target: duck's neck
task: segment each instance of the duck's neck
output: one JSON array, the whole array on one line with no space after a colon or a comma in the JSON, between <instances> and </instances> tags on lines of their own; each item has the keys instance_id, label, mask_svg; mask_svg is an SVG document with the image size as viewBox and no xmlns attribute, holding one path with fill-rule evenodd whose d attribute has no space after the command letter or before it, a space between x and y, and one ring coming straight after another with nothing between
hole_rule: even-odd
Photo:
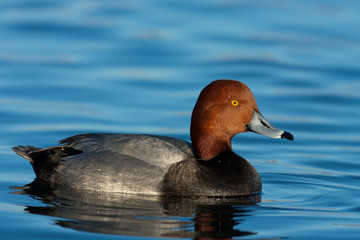
<instances>
[{"instance_id":1,"label":"duck's neck","mask_svg":"<svg viewBox=\"0 0 360 240\"><path fill-rule=\"evenodd\" d=\"M203 160L208 160L213 158L217 156L221 153L226 151L230 151L232 150L231 145L231 138L217 138L215 134L210 134L212 133L203 129L195 128L192 125L190 133L193 147L194 153L198 159Z\"/></svg>"}]
</instances>

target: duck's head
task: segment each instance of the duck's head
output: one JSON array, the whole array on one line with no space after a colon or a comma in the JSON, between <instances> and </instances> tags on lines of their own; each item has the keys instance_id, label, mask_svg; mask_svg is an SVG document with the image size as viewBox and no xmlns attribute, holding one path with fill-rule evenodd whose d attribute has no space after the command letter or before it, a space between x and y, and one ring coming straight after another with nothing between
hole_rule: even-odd
<instances>
[{"instance_id":1,"label":"duck's head","mask_svg":"<svg viewBox=\"0 0 360 240\"><path fill-rule=\"evenodd\" d=\"M276 128L269 123L261 114L258 108L254 97L250 89L244 83L233 80L216 80L211 83L202 90L194 107L191 120L191 138L195 154L199 159L206 160L215 157L220 153L231 149L231 138L238 133L250 131L274 138L285 138L289 140L293 140L293 136L288 132Z\"/></svg>"}]
</instances>

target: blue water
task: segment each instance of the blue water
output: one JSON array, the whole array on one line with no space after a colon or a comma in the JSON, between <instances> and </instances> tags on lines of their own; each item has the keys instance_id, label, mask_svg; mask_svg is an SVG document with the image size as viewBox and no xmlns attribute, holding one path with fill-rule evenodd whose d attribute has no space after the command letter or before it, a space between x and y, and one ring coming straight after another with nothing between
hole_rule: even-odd
<instances>
[{"instance_id":1,"label":"blue water","mask_svg":"<svg viewBox=\"0 0 360 240\"><path fill-rule=\"evenodd\" d=\"M81 1L1 0L0 6L0 232L3 239L115 239L136 236L142 239L172 238L299 239L360 239L360 38L360 2L353 0L283 1L279 0L245 1L226 0L176 1L155 0L151 1ZM34 174L29 163L11 151L9 147L21 144L48 147L70 135L87 132L149 133L171 136L189 140L190 114L200 90L211 81L222 77L244 81L253 91L260 109L273 125L291 132L296 136L294 142L273 139L250 133L240 134L233 139L233 149L253 164L260 174L263 182L263 191L257 204L243 199L164 199L127 195L82 197L63 191L49 192L44 188L21 188L34 180Z\"/></svg>"}]
</instances>

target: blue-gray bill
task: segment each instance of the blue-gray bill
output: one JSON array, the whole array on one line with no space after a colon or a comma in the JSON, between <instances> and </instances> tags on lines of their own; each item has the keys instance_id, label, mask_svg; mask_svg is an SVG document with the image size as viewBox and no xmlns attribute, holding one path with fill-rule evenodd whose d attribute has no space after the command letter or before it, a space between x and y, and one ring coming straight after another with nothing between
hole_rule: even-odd
<instances>
[{"instance_id":1,"label":"blue-gray bill","mask_svg":"<svg viewBox=\"0 0 360 240\"><path fill-rule=\"evenodd\" d=\"M259 112L255 111L254 110L251 121L247 124L248 131L250 131L267 136L273 138L284 138L289 140L293 140L294 138L292 134L286 131L285 131L278 129L270 124Z\"/></svg>"}]
</instances>

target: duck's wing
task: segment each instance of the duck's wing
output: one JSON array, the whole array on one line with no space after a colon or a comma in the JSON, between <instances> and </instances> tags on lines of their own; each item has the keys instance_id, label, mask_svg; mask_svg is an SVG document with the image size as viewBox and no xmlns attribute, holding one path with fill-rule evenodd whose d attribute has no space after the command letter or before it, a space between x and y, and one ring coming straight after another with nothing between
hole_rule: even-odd
<instances>
[{"instance_id":1,"label":"duck's wing","mask_svg":"<svg viewBox=\"0 0 360 240\"><path fill-rule=\"evenodd\" d=\"M156 166L163 167L167 167L172 164L180 161L189 157L193 157L192 147L190 143L176 138L152 135L134 134L120 134L100 133L98 134L82 134L73 136L60 141L60 144L65 144L64 146L87 153L91 153L105 151L109 151L115 154L120 154L135 158Z\"/></svg>"}]
</instances>

